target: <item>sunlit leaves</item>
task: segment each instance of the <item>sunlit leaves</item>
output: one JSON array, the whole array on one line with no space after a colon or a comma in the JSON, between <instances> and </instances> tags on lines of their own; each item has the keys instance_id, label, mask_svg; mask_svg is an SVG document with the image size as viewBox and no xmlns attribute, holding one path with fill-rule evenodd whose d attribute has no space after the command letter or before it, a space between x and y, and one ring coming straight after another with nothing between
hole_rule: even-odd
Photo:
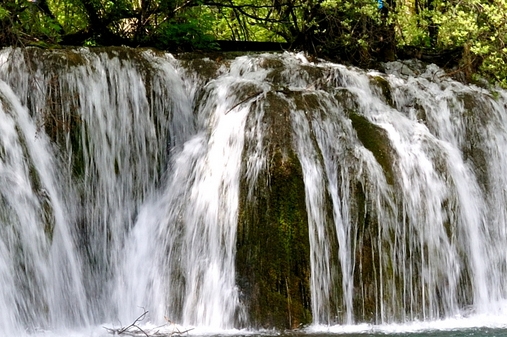
<instances>
[{"instance_id":1,"label":"sunlit leaves","mask_svg":"<svg viewBox=\"0 0 507 337\"><path fill-rule=\"evenodd\" d=\"M507 85L507 0L384 0L384 8L381 12L377 7L377 0L39 0L35 2L24 0L1 1L0 10L0 21L3 31L0 35L0 42L5 44L14 43L22 39L32 43L45 40L55 44L66 36L80 35L85 36L79 43L106 44L120 42L131 45L149 45L164 48L184 47L190 49L201 49L212 46L215 39L233 40L290 42L297 48L309 50L320 55L348 55L350 60L382 58L384 48L391 48L391 42L400 47L416 47L436 53L445 50L464 49L461 67L472 66L493 82ZM110 39L99 39L108 34Z\"/></svg>"},{"instance_id":2,"label":"sunlit leaves","mask_svg":"<svg viewBox=\"0 0 507 337\"><path fill-rule=\"evenodd\" d=\"M10 12L6 9L4 7L0 6L0 20L2 20L6 18L10 15Z\"/></svg>"},{"instance_id":3,"label":"sunlit leaves","mask_svg":"<svg viewBox=\"0 0 507 337\"><path fill-rule=\"evenodd\" d=\"M463 58L462 67L466 67L480 65L480 73L488 78L494 83L505 85L507 76L507 50L505 42L507 38L507 0L433 0L434 6L432 10L425 8L416 8L417 0L405 0L398 7L396 18L398 25L398 40L400 44L424 47L429 47L429 28L432 23L438 29L437 44L433 46L437 50L455 49L463 47L466 53L471 54Z\"/></svg>"}]
</instances>

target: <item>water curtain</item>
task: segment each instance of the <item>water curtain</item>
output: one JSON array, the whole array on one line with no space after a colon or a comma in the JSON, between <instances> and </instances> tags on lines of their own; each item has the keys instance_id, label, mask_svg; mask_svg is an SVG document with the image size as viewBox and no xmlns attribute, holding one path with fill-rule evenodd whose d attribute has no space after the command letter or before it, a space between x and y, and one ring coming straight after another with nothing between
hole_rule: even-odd
<instances>
[{"instance_id":1,"label":"water curtain","mask_svg":"<svg viewBox=\"0 0 507 337\"><path fill-rule=\"evenodd\" d=\"M441 69L412 62L385 63L384 72L366 71L324 62L312 63L300 54L263 54L221 59L170 55L147 50L111 48L49 51L34 49L4 49L0 56L0 310L0 329L4 334L134 320L144 308L153 322L164 322L164 316L183 325L225 329L240 327L296 327L302 324L339 324L404 322L505 311L507 265L506 200L507 159L506 94L452 81Z\"/></svg>"}]
</instances>

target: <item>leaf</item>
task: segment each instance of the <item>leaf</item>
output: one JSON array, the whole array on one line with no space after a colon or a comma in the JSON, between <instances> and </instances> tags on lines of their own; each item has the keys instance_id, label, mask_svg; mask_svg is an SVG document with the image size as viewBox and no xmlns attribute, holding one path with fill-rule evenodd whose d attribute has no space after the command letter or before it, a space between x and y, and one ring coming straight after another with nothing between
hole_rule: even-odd
<instances>
[{"instance_id":1,"label":"leaf","mask_svg":"<svg viewBox=\"0 0 507 337\"><path fill-rule=\"evenodd\" d=\"M10 16L10 11L9 11L3 7L1 5L0 7L0 20L2 20Z\"/></svg>"}]
</instances>

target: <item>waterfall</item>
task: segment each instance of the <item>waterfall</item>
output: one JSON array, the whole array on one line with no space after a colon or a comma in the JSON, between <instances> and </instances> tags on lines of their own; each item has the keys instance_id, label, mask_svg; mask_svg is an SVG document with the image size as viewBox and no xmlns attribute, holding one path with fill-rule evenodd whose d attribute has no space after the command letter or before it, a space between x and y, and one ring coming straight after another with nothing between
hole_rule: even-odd
<instances>
[{"instance_id":1,"label":"waterfall","mask_svg":"<svg viewBox=\"0 0 507 337\"><path fill-rule=\"evenodd\" d=\"M45 135L38 132L26 109L5 82L0 82L1 153L0 169L1 175L1 239L0 248L2 252L1 269L2 290L1 294L2 312L2 329L7 333L13 333L18 322L33 330L38 324L45 325L60 319L67 324L74 324L79 320L86 325L90 321L84 306L85 293L81 280L80 259L76 252L76 247L72 239L72 230L65 222L73 217L68 212L64 195L65 190L60 188L57 181L64 178L58 174L58 164L54 161L56 154L52 151L49 141ZM72 194L68 192L67 197L72 198ZM49 308L41 313L41 308Z\"/></svg>"},{"instance_id":2,"label":"waterfall","mask_svg":"<svg viewBox=\"0 0 507 337\"><path fill-rule=\"evenodd\" d=\"M302 54L262 54L220 59L119 48L44 51L29 49L4 49L0 54L0 311L0 334L13 335L45 329L76 328L116 322L128 323L147 310L147 319L158 325L170 322L216 330L244 327L296 327L302 324L342 324L426 321L485 313L505 313L507 265L507 171L507 93L454 82L438 67L411 62L388 62L383 72L366 71L326 62L310 63Z\"/></svg>"}]
</instances>

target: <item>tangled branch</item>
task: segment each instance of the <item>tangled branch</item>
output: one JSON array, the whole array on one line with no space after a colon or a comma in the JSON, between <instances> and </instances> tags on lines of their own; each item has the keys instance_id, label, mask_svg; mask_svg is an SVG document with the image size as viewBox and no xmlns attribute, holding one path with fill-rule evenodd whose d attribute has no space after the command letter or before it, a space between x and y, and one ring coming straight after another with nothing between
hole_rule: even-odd
<instances>
[{"instance_id":1,"label":"tangled branch","mask_svg":"<svg viewBox=\"0 0 507 337\"><path fill-rule=\"evenodd\" d=\"M148 311L144 311L141 315L134 320L130 325L124 327L118 328L112 328L104 327L110 334L115 335L119 335L135 337L159 337L180 336L194 329L193 328L181 331L176 327L170 332L163 332L159 330L168 324L157 327L153 329L145 329L141 328L138 324L139 322L143 321L148 313ZM165 319L169 322L171 321Z\"/></svg>"}]
</instances>

